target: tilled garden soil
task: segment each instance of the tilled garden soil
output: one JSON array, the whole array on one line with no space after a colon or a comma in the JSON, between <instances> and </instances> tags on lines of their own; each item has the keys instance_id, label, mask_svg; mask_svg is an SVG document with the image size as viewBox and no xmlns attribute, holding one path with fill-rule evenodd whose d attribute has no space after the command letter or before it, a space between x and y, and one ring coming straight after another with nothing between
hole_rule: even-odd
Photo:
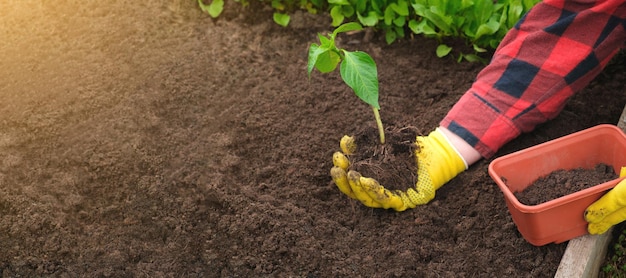
<instances>
[{"instance_id":1,"label":"tilled garden soil","mask_svg":"<svg viewBox=\"0 0 626 278\"><path fill-rule=\"evenodd\" d=\"M309 80L306 71L307 49L320 32L332 31L329 18L298 12L287 29L272 23L270 11L253 2L245 9L233 1L226 1L226 11L216 21L200 11L195 1L45 1L0 1L0 251L0 267L3 277L503 277L551 277L555 272L567 244L532 246L520 236L507 211L501 192L487 174L488 160L481 161L439 190L435 199L427 205L401 213L364 207L342 195L330 181L331 158L343 134L356 134L375 125L371 110L357 99L336 74L314 73ZM414 37L388 45L377 35L356 34L340 36L339 43L347 49L368 51L378 63L383 123L389 128L409 128L417 134L428 134L469 86L482 65L456 62L454 58L435 58L436 41ZM586 89L572 98L559 117L503 147L499 156L601 123L616 123L625 104L623 67L613 64Z\"/></svg>"}]
</instances>

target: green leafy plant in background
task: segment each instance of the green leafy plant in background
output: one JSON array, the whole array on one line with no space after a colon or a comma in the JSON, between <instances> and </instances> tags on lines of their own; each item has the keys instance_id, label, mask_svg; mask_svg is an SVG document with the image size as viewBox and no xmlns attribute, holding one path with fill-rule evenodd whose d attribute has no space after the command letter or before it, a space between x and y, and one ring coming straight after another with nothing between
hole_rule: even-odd
<instances>
[{"instance_id":1,"label":"green leafy plant in background","mask_svg":"<svg viewBox=\"0 0 626 278\"><path fill-rule=\"evenodd\" d=\"M437 57L444 57L449 55L455 50L444 42L449 38L460 39L473 48L473 52L465 53L458 49L458 60L481 61L479 54L496 48L508 30L513 27L524 14L540 0L258 0L263 3L269 4L274 9L273 20L282 26L288 26L290 19L289 13L297 9L302 9L314 14L320 11L327 12L331 19L331 26L336 27L348 22L356 22L366 27L384 32L386 43L390 44L400 38L418 35L438 40L439 44L436 50ZM198 0L201 9L213 17L218 17L223 8L225 0L211 0L210 4L206 5L202 2L207 0ZM234 0L246 5L248 0Z\"/></svg>"},{"instance_id":2,"label":"green leafy plant in background","mask_svg":"<svg viewBox=\"0 0 626 278\"><path fill-rule=\"evenodd\" d=\"M261 0L259 1L270 5L274 9L273 18L274 22L284 27L289 25L291 17L288 12L298 9L305 10L312 14L317 14L319 9L323 6L326 0ZM222 13L224 6L224 0L211 0L210 4L206 4L201 0L197 0L199 6L201 10L209 14L211 17L216 18ZM235 0L233 1L238 2L245 6L249 4L248 0Z\"/></svg>"},{"instance_id":3,"label":"green leafy plant in background","mask_svg":"<svg viewBox=\"0 0 626 278\"><path fill-rule=\"evenodd\" d=\"M224 0L212 0L210 4L206 5L204 4L202 0L198 0L198 3L201 10L208 13L211 17L215 18L219 16L222 12L224 7Z\"/></svg>"},{"instance_id":4,"label":"green leafy plant in background","mask_svg":"<svg viewBox=\"0 0 626 278\"><path fill-rule=\"evenodd\" d=\"M309 77L314 68L323 73L328 73L333 71L339 66L342 79L355 93L361 100L370 105L373 111L379 132L380 140L381 144L384 144L385 140L384 130L379 112L380 106L378 101L379 97L379 89L376 63L370 55L361 51L349 51L336 46L335 39L339 33L360 30L363 28L359 23L351 22L339 26L329 35L318 34L320 44L312 43L309 48L307 69Z\"/></svg>"},{"instance_id":5,"label":"green leafy plant in background","mask_svg":"<svg viewBox=\"0 0 626 278\"><path fill-rule=\"evenodd\" d=\"M364 26L373 27L384 31L386 42L391 43L399 37L404 37L406 24L411 16L410 0L328 0L330 8L330 15L332 19L332 26L337 26L341 24L345 21L356 21L360 23Z\"/></svg>"},{"instance_id":6,"label":"green leafy plant in background","mask_svg":"<svg viewBox=\"0 0 626 278\"><path fill-rule=\"evenodd\" d=\"M536 4L539 0L376 0L328 0L330 7L330 14L333 26L337 26L345 21L358 21L365 26L369 26L384 31L386 41L390 44L398 38L404 38L408 27L409 33L437 39L440 43L435 53L440 57L447 56L453 48L443 43L443 39L448 37L465 39L473 48L475 53L459 55L459 60L464 59L472 61L480 60L476 53L485 52L489 49L495 49L506 33L530 8Z\"/></svg>"},{"instance_id":7,"label":"green leafy plant in background","mask_svg":"<svg viewBox=\"0 0 626 278\"><path fill-rule=\"evenodd\" d=\"M486 52L488 48L495 49L509 29L513 27L528 10L538 2L537 0L508 0L504 1L482 0L463 1L451 0L413 0L411 5L418 18L410 20L408 25L413 33L436 38L441 42L443 37L458 37L466 39L477 53ZM442 57L448 55L453 48L441 43L437 49L437 56ZM472 61L479 59L475 54L460 54L459 59L466 59Z\"/></svg>"},{"instance_id":8,"label":"green leafy plant in background","mask_svg":"<svg viewBox=\"0 0 626 278\"><path fill-rule=\"evenodd\" d=\"M323 6L325 0L270 0L271 6L274 10L273 17L274 22L284 27L285 27L289 24L290 18L289 12L290 12L296 9L306 10L308 12L312 14L317 14L319 9Z\"/></svg>"}]
</instances>

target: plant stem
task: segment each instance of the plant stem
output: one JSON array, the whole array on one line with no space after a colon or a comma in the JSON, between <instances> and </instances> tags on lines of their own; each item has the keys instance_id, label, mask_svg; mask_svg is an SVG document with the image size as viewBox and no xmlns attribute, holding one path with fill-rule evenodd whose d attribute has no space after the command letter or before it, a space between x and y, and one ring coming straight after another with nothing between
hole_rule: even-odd
<instances>
[{"instance_id":1,"label":"plant stem","mask_svg":"<svg viewBox=\"0 0 626 278\"><path fill-rule=\"evenodd\" d=\"M373 110L375 117L377 125L379 132L380 140L381 144L384 144L385 142L385 137L384 130L379 111L376 107L372 106L371 106Z\"/></svg>"}]
</instances>

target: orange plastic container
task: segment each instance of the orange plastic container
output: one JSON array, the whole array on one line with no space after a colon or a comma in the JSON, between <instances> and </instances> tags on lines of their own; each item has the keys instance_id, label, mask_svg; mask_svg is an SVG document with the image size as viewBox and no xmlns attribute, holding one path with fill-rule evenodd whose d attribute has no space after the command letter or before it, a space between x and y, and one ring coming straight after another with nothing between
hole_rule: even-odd
<instances>
[{"instance_id":1,"label":"orange plastic container","mask_svg":"<svg viewBox=\"0 0 626 278\"><path fill-rule=\"evenodd\" d=\"M551 243L561 243L576 237L587 234L587 223L584 219L584 212L587 207L616 185L622 179L616 179L555 199L536 205L524 205L514 196L514 192L521 192L539 178L547 175L557 170L568 170L579 168L591 169L600 163L611 165L616 173L619 173L622 166L626 166L626 135L616 126L605 124L600 125L513 153L498 158L492 161L489 166L489 174L503 192L507 206L514 222L525 240L534 245L539 246Z\"/></svg>"}]
</instances>

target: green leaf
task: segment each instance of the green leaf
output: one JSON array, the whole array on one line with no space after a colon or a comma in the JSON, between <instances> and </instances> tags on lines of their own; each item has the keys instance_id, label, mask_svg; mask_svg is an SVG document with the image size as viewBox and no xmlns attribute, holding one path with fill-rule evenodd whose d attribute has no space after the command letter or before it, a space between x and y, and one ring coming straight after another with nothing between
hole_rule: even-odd
<instances>
[{"instance_id":1,"label":"green leaf","mask_svg":"<svg viewBox=\"0 0 626 278\"><path fill-rule=\"evenodd\" d=\"M323 52L324 50L319 48L321 47L317 43L312 43L309 48L308 55L307 74L308 72L309 77L317 61L319 54Z\"/></svg>"},{"instance_id":2,"label":"green leaf","mask_svg":"<svg viewBox=\"0 0 626 278\"><path fill-rule=\"evenodd\" d=\"M341 76L345 83L354 90L355 94L364 102L380 110L378 100L379 95L378 88L379 90L376 64L372 58L367 53L358 51L354 52L351 52L343 50L344 55L344 59L341 63L340 70Z\"/></svg>"},{"instance_id":3,"label":"green leaf","mask_svg":"<svg viewBox=\"0 0 626 278\"><path fill-rule=\"evenodd\" d=\"M475 44L473 44L473 48L475 52L476 51L478 53L482 53L487 52L487 50Z\"/></svg>"},{"instance_id":4,"label":"green leaf","mask_svg":"<svg viewBox=\"0 0 626 278\"><path fill-rule=\"evenodd\" d=\"M382 7L386 6L386 3L383 3L384 0L370 0L371 7L373 12L377 13L382 15L383 12Z\"/></svg>"},{"instance_id":5,"label":"green leaf","mask_svg":"<svg viewBox=\"0 0 626 278\"><path fill-rule=\"evenodd\" d=\"M198 3L202 11L207 12L211 17L215 18L219 16L223 10L224 2L223 0L213 0L209 5L205 5L202 1L203 0L198 0Z\"/></svg>"},{"instance_id":6,"label":"green leaf","mask_svg":"<svg viewBox=\"0 0 626 278\"><path fill-rule=\"evenodd\" d=\"M463 8L462 7L464 3L460 2L462 1L454 0L456 1L446 1L445 8L443 11L445 14L453 15L462 14L463 12Z\"/></svg>"},{"instance_id":7,"label":"green leaf","mask_svg":"<svg viewBox=\"0 0 626 278\"><path fill-rule=\"evenodd\" d=\"M416 14L424 18L421 22L427 21L433 24L442 31L447 34L453 34L451 27L451 23L453 22L453 18L441 12L441 10L435 6L432 6L428 8L422 5L417 4L413 4L414 9Z\"/></svg>"},{"instance_id":8,"label":"green leaf","mask_svg":"<svg viewBox=\"0 0 626 278\"><path fill-rule=\"evenodd\" d=\"M411 31L416 34L419 34L418 26L419 24L416 20L412 19L411 19L408 24L408 26Z\"/></svg>"},{"instance_id":9,"label":"green leaf","mask_svg":"<svg viewBox=\"0 0 626 278\"><path fill-rule=\"evenodd\" d=\"M341 7L343 6L334 6L330 11L330 15L332 19L332 21L331 25L334 26L338 26L343 22L345 18L342 12Z\"/></svg>"},{"instance_id":10,"label":"green leaf","mask_svg":"<svg viewBox=\"0 0 626 278\"><path fill-rule=\"evenodd\" d=\"M498 21L494 20L490 20L486 23L482 24L479 26L474 38L472 39L477 40L483 36L487 35L491 35L495 33L500 28L500 24Z\"/></svg>"},{"instance_id":11,"label":"green leaf","mask_svg":"<svg viewBox=\"0 0 626 278\"><path fill-rule=\"evenodd\" d=\"M399 38L404 38L404 26L400 27L398 26L393 28L396 32L396 35L397 33Z\"/></svg>"},{"instance_id":12,"label":"green leaf","mask_svg":"<svg viewBox=\"0 0 626 278\"><path fill-rule=\"evenodd\" d=\"M397 26L398 27L403 27L406 23L406 17L402 16L401 16L397 17L397 18L393 20L393 24Z\"/></svg>"},{"instance_id":13,"label":"green leaf","mask_svg":"<svg viewBox=\"0 0 626 278\"><path fill-rule=\"evenodd\" d=\"M488 21L492 15L494 10L493 0L475 0L475 3L473 7L474 12L475 20L477 24L482 24Z\"/></svg>"},{"instance_id":14,"label":"green leaf","mask_svg":"<svg viewBox=\"0 0 626 278\"><path fill-rule=\"evenodd\" d=\"M474 1L472 0L461 0L461 4L460 9L463 10L469 7L474 5Z\"/></svg>"},{"instance_id":15,"label":"green leaf","mask_svg":"<svg viewBox=\"0 0 626 278\"><path fill-rule=\"evenodd\" d=\"M392 3L388 6L390 7L398 14L401 16L408 16L409 14L408 4L407 1L403 0L400 0L396 3Z\"/></svg>"},{"instance_id":16,"label":"green leaf","mask_svg":"<svg viewBox=\"0 0 626 278\"><path fill-rule=\"evenodd\" d=\"M272 0L271 3L271 7L277 10L283 11L285 8L285 6L281 0Z\"/></svg>"},{"instance_id":17,"label":"green leaf","mask_svg":"<svg viewBox=\"0 0 626 278\"><path fill-rule=\"evenodd\" d=\"M333 32L333 37L336 37L337 34L344 32L346 32L358 30L362 30L363 28L359 23L355 22L348 22L350 23L346 23L336 28Z\"/></svg>"},{"instance_id":18,"label":"green leaf","mask_svg":"<svg viewBox=\"0 0 626 278\"><path fill-rule=\"evenodd\" d=\"M378 16L376 12L372 11L368 12L367 16L363 16L359 13L357 13L357 16L360 22L365 26L375 26L378 22Z\"/></svg>"},{"instance_id":19,"label":"green leaf","mask_svg":"<svg viewBox=\"0 0 626 278\"><path fill-rule=\"evenodd\" d=\"M451 52L452 48L444 44L441 44L437 47L436 52L437 57L441 58L446 56Z\"/></svg>"},{"instance_id":20,"label":"green leaf","mask_svg":"<svg viewBox=\"0 0 626 278\"><path fill-rule=\"evenodd\" d=\"M433 27L425 20L423 20L419 22L413 21L409 23L409 26L413 33L418 34L423 34L428 36L431 35L436 35L437 33Z\"/></svg>"},{"instance_id":21,"label":"green leaf","mask_svg":"<svg viewBox=\"0 0 626 278\"><path fill-rule=\"evenodd\" d=\"M318 44L313 43L309 48L309 53L307 69L309 77L314 67L320 71L320 72L325 73L332 72L337 66L342 58L335 52L327 47L316 45Z\"/></svg>"},{"instance_id":22,"label":"green leaf","mask_svg":"<svg viewBox=\"0 0 626 278\"><path fill-rule=\"evenodd\" d=\"M451 27L453 20L452 16L448 15L441 11L438 7L434 6L433 6L428 10L426 10L426 17L436 26L441 30L448 34L452 34L455 32L453 32Z\"/></svg>"},{"instance_id":23,"label":"green leaf","mask_svg":"<svg viewBox=\"0 0 626 278\"><path fill-rule=\"evenodd\" d=\"M320 47L327 48L325 49L330 49L334 46L334 42L330 39L327 37L323 35L318 33L318 37L320 41Z\"/></svg>"},{"instance_id":24,"label":"green leaf","mask_svg":"<svg viewBox=\"0 0 626 278\"><path fill-rule=\"evenodd\" d=\"M462 54L459 58L459 62L463 59L464 59L470 62L479 62L486 63L486 60L482 58L475 54Z\"/></svg>"},{"instance_id":25,"label":"green leaf","mask_svg":"<svg viewBox=\"0 0 626 278\"><path fill-rule=\"evenodd\" d=\"M345 17L352 17L354 15L355 11L353 6L347 5L341 6L342 8L342 12Z\"/></svg>"},{"instance_id":26,"label":"green leaf","mask_svg":"<svg viewBox=\"0 0 626 278\"><path fill-rule=\"evenodd\" d=\"M387 30L385 33L385 39L388 45L392 43L397 39L397 35L395 31L391 30Z\"/></svg>"},{"instance_id":27,"label":"green leaf","mask_svg":"<svg viewBox=\"0 0 626 278\"><path fill-rule=\"evenodd\" d=\"M520 19L524 9L523 5L518 1L513 1L515 2L511 2L508 8L507 17L507 26L508 28L512 28L518 21Z\"/></svg>"},{"instance_id":28,"label":"green leaf","mask_svg":"<svg viewBox=\"0 0 626 278\"><path fill-rule=\"evenodd\" d=\"M367 5L369 2L369 0L356 0L355 8L356 8L357 13L364 13L367 7Z\"/></svg>"},{"instance_id":29,"label":"green leaf","mask_svg":"<svg viewBox=\"0 0 626 278\"><path fill-rule=\"evenodd\" d=\"M402 38L406 37L405 36L405 30L404 26L401 27L397 26L393 28L393 29L397 35L397 37Z\"/></svg>"},{"instance_id":30,"label":"green leaf","mask_svg":"<svg viewBox=\"0 0 626 278\"><path fill-rule=\"evenodd\" d=\"M421 3L416 3L419 1L417 1L411 4L417 16L423 16L424 12L425 9L426 11L426 7L425 5Z\"/></svg>"},{"instance_id":31,"label":"green leaf","mask_svg":"<svg viewBox=\"0 0 626 278\"><path fill-rule=\"evenodd\" d=\"M384 14L384 21L385 25L391 25L393 20L395 19L395 13L393 9L389 6L385 9Z\"/></svg>"},{"instance_id":32,"label":"green leaf","mask_svg":"<svg viewBox=\"0 0 626 278\"><path fill-rule=\"evenodd\" d=\"M336 69L336 68L341 60L341 58L336 52L329 50L326 51L321 53L320 53L315 64L315 68L319 70L320 72L325 73L331 72Z\"/></svg>"},{"instance_id":33,"label":"green leaf","mask_svg":"<svg viewBox=\"0 0 626 278\"><path fill-rule=\"evenodd\" d=\"M288 14L284 14L275 12L273 15L273 19L275 23L284 27L285 27L289 24L290 20L290 16Z\"/></svg>"},{"instance_id":34,"label":"green leaf","mask_svg":"<svg viewBox=\"0 0 626 278\"><path fill-rule=\"evenodd\" d=\"M330 4L341 5L350 5L350 2L347 0L328 0L329 5Z\"/></svg>"}]
</instances>

